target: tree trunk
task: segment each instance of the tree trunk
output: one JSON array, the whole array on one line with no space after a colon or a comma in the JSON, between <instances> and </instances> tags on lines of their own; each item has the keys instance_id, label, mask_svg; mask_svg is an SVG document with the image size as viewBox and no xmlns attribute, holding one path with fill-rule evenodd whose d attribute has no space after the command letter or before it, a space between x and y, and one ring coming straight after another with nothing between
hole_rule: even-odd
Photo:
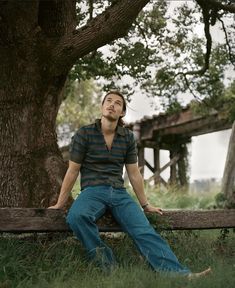
<instances>
[{"instance_id":1,"label":"tree trunk","mask_svg":"<svg viewBox=\"0 0 235 288\"><path fill-rule=\"evenodd\" d=\"M224 193L226 200L226 207L230 208L234 208L235 206L235 120L232 127L232 130L229 143L227 155L225 166L222 183L222 193Z\"/></svg>"},{"instance_id":2,"label":"tree trunk","mask_svg":"<svg viewBox=\"0 0 235 288\"><path fill-rule=\"evenodd\" d=\"M77 59L102 46L116 39L125 35L140 11L150 0L115 1L108 8L85 25L77 29L76 0L52 0L16 1L6 0L0 2L0 136L0 207L46 207L56 200L66 168L57 145L55 130L56 117L60 103L61 95L68 73Z\"/></svg>"},{"instance_id":3,"label":"tree trunk","mask_svg":"<svg viewBox=\"0 0 235 288\"><path fill-rule=\"evenodd\" d=\"M51 203L58 193L66 168L57 145L57 141L55 131L55 122L59 104L58 96L62 89L66 77L64 76L51 79L41 72L43 64L39 61L35 62L32 58L36 59L39 57L28 55L19 55L21 51L17 49L13 50L9 58L6 53L1 53L0 61L9 69L1 69L0 74L0 80L2 84L0 98L0 131L1 135L0 150L0 159L1 163L0 172L0 207L46 207ZM2 48L1 52L5 52Z\"/></svg>"},{"instance_id":4,"label":"tree trunk","mask_svg":"<svg viewBox=\"0 0 235 288\"><path fill-rule=\"evenodd\" d=\"M55 122L60 102L60 96L67 74L53 74L53 65L50 56L51 47L40 35L40 28L36 25L38 6L36 2L23 2L11 1L1 3L0 40L0 131L1 138L0 143L0 207L47 207L57 195L64 175L66 166L58 149L55 131Z\"/></svg>"}]
</instances>

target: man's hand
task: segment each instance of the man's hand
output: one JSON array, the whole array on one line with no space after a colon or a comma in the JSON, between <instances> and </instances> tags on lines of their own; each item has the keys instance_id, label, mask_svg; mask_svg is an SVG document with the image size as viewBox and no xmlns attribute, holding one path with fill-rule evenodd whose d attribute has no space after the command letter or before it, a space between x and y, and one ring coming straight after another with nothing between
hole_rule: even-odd
<instances>
[{"instance_id":1,"label":"man's hand","mask_svg":"<svg viewBox=\"0 0 235 288\"><path fill-rule=\"evenodd\" d=\"M62 209L62 207L61 207L57 204L54 205L47 208L50 209Z\"/></svg>"},{"instance_id":2,"label":"man's hand","mask_svg":"<svg viewBox=\"0 0 235 288\"><path fill-rule=\"evenodd\" d=\"M148 204L144 209L144 212L151 213L157 213L161 215L163 215L162 209L157 207L151 206L153 205Z\"/></svg>"}]
</instances>

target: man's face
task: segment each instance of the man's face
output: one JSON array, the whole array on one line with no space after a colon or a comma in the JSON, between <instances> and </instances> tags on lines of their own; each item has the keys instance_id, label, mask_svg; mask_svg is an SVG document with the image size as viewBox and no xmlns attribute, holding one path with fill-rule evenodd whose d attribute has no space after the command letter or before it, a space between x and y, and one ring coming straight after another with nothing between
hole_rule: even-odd
<instances>
[{"instance_id":1,"label":"man's face","mask_svg":"<svg viewBox=\"0 0 235 288\"><path fill-rule=\"evenodd\" d=\"M110 94L107 96L106 97L101 109L102 109L102 116L110 120L111 121L116 121L118 120L120 116L124 116L123 107L123 99L119 96L115 94Z\"/></svg>"}]
</instances>

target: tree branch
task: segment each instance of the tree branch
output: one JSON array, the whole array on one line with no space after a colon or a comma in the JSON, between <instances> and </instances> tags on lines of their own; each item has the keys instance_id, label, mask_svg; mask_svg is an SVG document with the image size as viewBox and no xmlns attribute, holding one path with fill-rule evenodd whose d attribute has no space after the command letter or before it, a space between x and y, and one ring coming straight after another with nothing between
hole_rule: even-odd
<instances>
[{"instance_id":1,"label":"tree branch","mask_svg":"<svg viewBox=\"0 0 235 288\"><path fill-rule=\"evenodd\" d=\"M199 73L200 74L202 75L203 74L209 69L209 63L211 51L212 44L212 40L210 32L210 22L209 24L210 16L209 11L206 7L202 7L203 18L204 22L204 30L207 41L206 46L205 62L204 66Z\"/></svg>"},{"instance_id":2,"label":"tree branch","mask_svg":"<svg viewBox=\"0 0 235 288\"><path fill-rule=\"evenodd\" d=\"M75 31L73 34L65 35L57 46L54 51L54 56L55 58L54 63L59 63L57 69L61 70L66 66L72 66L78 58L82 57L92 51L118 38L125 36L128 30L142 9L150 0L121 0L115 2L102 13L90 21L86 25ZM60 58L60 62L56 60Z\"/></svg>"},{"instance_id":3,"label":"tree branch","mask_svg":"<svg viewBox=\"0 0 235 288\"><path fill-rule=\"evenodd\" d=\"M201 69L193 71L189 71L181 74L185 76L188 75L203 75L209 68L210 59L212 44L212 38L210 32L210 12L207 6L207 5L204 4L204 0L196 0L202 9L203 18L204 24L204 29L206 40L207 40L206 45L206 52L204 56L204 65Z\"/></svg>"},{"instance_id":4,"label":"tree branch","mask_svg":"<svg viewBox=\"0 0 235 288\"><path fill-rule=\"evenodd\" d=\"M202 99L194 93L195 92L191 89L190 84L187 78L187 75L184 73L181 74L183 75L186 85L188 88L190 92L197 101L200 102L202 101Z\"/></svg>"},{"instance_id":5,"label":"tree branch","mask_svg":"<svg viewBox=\"0 0 235 288\"><path fill-rule=\"evenodd\" d=\"M223 21L219 16L218 18L222 25L222 29L223 29L225 35L226 45L228 49L228 51L230 62L231 62L234 67L235 65L232 55L232 50L230 45L229 42L227 33L226 28Z\"/></svg>"},{"instance_id":6,"label":"tree branch","mask_svg":"<svg viewBox=\"0 0 235 288\"><path fill-rule=\"evenodd\" d=\"M185 77L188 75L203 75L209 69L210 59L212 44L212 38L210 32L210 10L213 8L223 9L223 10L231 12L231 7L233 7L234 5L234 11L235 13L235 5L233 4L228 5L222 4L215 0L196 0L196 1L202 9L203 18L204 24L204 28L205 36L207 41L206 46L206 52L204 58L204 67L198 70L185 72L186 73L179 73L184 76L186 83L189 88L188 83ZM231 48L229 44L227 35L225 27L223 22L217 14L217 18L221 21L225 35L226 41L227 47L228 45L230 61L233 63L231 55ZM230 10L225 10L229 8L226 6L230 6Z\"/></svg>"},{"instance_id":7,"label":"tree branch","mask_svg":"<svg viewBox=\"0 0 235 288\"><path fill-rule=\"evenodd\" d=\"M89 0L89 18L90 20L93 19L93 12L94 8L93 5L93 0Z\"/></svg>"},{"instance_id":8,"label":"tree branch","mask_svg":"<svg viewBox=\"0 0 235 288\"><path fill-rule=\"evenodd\" d=\"M199 0L205 4L203 5L209 5L213 7L217 7L219 10L223 10L231 13L235 13L235 4L231 3L232 4L224 4L220 2L222 1L212 0Z\"/></svg>"}]
</instances>

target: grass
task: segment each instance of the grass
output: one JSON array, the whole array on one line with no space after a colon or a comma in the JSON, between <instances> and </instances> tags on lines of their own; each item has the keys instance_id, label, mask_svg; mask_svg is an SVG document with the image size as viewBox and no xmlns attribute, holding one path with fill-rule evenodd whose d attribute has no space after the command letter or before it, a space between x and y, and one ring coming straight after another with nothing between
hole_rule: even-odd
<instances>
[{"instance_id":1,"label":"grass","mask_svg":"<svg viewBox=\"0 0 235 288\"><path fill-rule=\"evenodd\" d=\"M179 208L184 209L211 209L217 207L216 198L220 190L218 186L214 191L205 191L202 193L197 193L190 191L186 191L173 186L168 188L169 189L157 188L146 184L145 190L147 195L150 202L157 206L167 209Z\"/></svg>"},{"instance_id":2,"label":"grass","mask_svg":"<svg viewBox=\"0 0 235 288\"><path fill-rule=\"evenodd\" d=\"M88 288L92 287L97 288L146 288L170 288L207 287L219 288L224 287L229 288L235 287L235 232L231 229L226 230L180 231L162 231L161 235L167 240L173 250L183 264L189 267L193 271L199 271L211 266L214 273L203 279L189 281L181 277L167 277L153 272L139 255L129 237L123 233L115 234L101 234L105 241L113 250L120 265L109 275L101 271L91 263L86 262L85 252L78 241L70 234L24 234L20 235L8 234L0 234L0 288L21 288L34 287L47 288L77 287ZM165 208L207 208L214 205L214 195L206 195L207 200L200 200L195 196L182 193L177 196L170 192L158 193L150 186L146 192L154 203Z\"/></svg>"}]
</instances>

